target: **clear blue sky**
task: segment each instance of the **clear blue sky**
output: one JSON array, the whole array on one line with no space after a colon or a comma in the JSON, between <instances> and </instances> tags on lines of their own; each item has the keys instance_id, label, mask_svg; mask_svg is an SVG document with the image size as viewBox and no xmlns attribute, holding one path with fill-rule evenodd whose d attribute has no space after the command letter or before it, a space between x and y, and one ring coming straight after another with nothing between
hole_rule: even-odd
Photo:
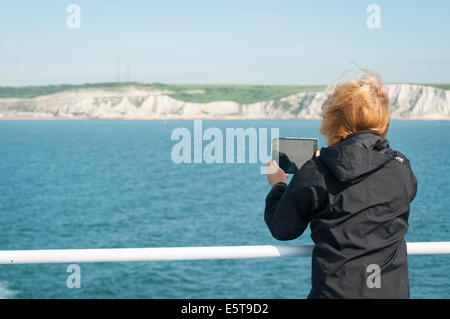
<instances>
[{"instance_id":1,"label":"clear blue sky","mask_svg":"<svg viewBox=\"0 0 450 319\"><path fill-rule=\"evenodd\" d=\"M389 82L450 83L450 0L420 1L334 1L266 1L260 0L192 1L124 1L120 0L100 1L30 1L15 0L0 2L0 86L38 85L66 83L109 82L117 80L116 62L120 59L121 80L127 80L127 64L130 68L130 80L137 81L175 83L295 84L328 84L338 79L343 72L355 69L354 63L378 72ZM81 29L70 29L66 27L67 7L71 2L81 6ZM366 27L367 7L372 2L381 7L381 29L370 29Z\"/></svg>"}]
</instances>

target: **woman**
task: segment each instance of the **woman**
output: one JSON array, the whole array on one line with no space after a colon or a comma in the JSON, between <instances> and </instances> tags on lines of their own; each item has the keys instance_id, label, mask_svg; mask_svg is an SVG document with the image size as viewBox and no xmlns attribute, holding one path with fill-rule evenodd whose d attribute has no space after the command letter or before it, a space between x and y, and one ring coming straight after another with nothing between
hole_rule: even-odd
<instances>
[{"instance_id":1,"label":"woman","mask_svg":"<svg viewBox=\"0 0 450 319\"><path fill-rule=\"evenodd\" d=\"M274 161L268 162L270 173L267 178L272 187L266 198L265 221L273 236L279 240L291 240L299 237L310 223L312 240L315 244L312 256L312 288L307 298L409 298L409 284L405 235L407 231L410 203L417 193L417 183L407 158L401 153L390 148L386 136L389 125L388 98L382 87L382 82L379 76L366 72L365 76L357 80L336 85L334 91L323 104L321 133L327 138L328 148L323 148L296 173L287 186L287 176Z\"/></svg>"}]
</instances>

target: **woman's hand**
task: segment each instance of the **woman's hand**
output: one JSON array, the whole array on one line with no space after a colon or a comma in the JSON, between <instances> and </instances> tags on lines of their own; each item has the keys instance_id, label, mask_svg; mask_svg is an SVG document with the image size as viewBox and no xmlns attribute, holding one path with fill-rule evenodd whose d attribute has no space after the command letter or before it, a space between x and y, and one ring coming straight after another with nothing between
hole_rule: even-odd
<instances>
[{"instance_id":1,"label":"woman's hand","mask_svg":"<svg viewBox=\"0 0 450 319\"><path fill-rule=\"evenodd\" d=\"M278 165L276 161L268 161L267 164L268 168L267 175L267 180L272 187L274 185L281 182L286 184L287 182L288 174L285 173Z\"/></svg>"},{"instance_id":2,"label":"woman's hand","mask_svg":"<svg viewBox=\"0 0 450 319\"><path fill-rule=\"evenodd\" d=\"M272 187L274 185L281 182L287 184L287 182L288 174L287 174L279 167L277 162L275 161L268 161L267 164L268 168L267 175L267 180ZM317 150L314 155L314 157L319 157L321 152Z\"/></svg>"}]
</instances>

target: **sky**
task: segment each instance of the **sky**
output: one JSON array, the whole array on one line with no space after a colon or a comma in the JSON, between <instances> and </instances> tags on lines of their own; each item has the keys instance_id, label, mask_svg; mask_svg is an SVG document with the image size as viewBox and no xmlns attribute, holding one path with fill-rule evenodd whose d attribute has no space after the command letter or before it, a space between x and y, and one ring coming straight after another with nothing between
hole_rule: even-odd
<instances>
[{"instance_id":1,"label":"sky","mask_svg":"<svg viewBox=\"0 0 450 319\"><path fill-rule=\"evenodd\" d=\"M0 5L0 86L13 86L104 82L125 81L214 84L267 84L322 85L329 84L357 70L358 66L378 72L386 82L425 83L450 83L450 0L404 1L323 0L309 1L265 0L153 1L95 1L1 0ZM80 7L80 28L69 28L67 7L73 3ZM374 13L366 11L370 4L379 5L380 28L368 28L366 19Z\"/></svg>"}]
</instances>

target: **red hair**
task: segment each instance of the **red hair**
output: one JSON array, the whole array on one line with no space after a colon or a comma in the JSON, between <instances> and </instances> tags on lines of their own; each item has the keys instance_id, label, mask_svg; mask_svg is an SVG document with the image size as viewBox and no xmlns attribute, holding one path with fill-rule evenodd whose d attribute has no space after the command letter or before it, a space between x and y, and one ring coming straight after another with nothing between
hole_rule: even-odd
<instances>
[{"instance_id":1,"label":"red hair","mask_svg":"<svg viewBox=\"0 0 450 319\"><path fill-rule=\"evenodd\" d=\"M320 131L327 139L329 146L333 146L350 134L356 132L364 130L371 130L385 138L389 125L389 100L387 95L383 88L382 80L380 76L364 69L365 75L356 80L343 83L339 83L335 86L334 91L323 104L322 123Z\"/></svg>"}]
</instances>

